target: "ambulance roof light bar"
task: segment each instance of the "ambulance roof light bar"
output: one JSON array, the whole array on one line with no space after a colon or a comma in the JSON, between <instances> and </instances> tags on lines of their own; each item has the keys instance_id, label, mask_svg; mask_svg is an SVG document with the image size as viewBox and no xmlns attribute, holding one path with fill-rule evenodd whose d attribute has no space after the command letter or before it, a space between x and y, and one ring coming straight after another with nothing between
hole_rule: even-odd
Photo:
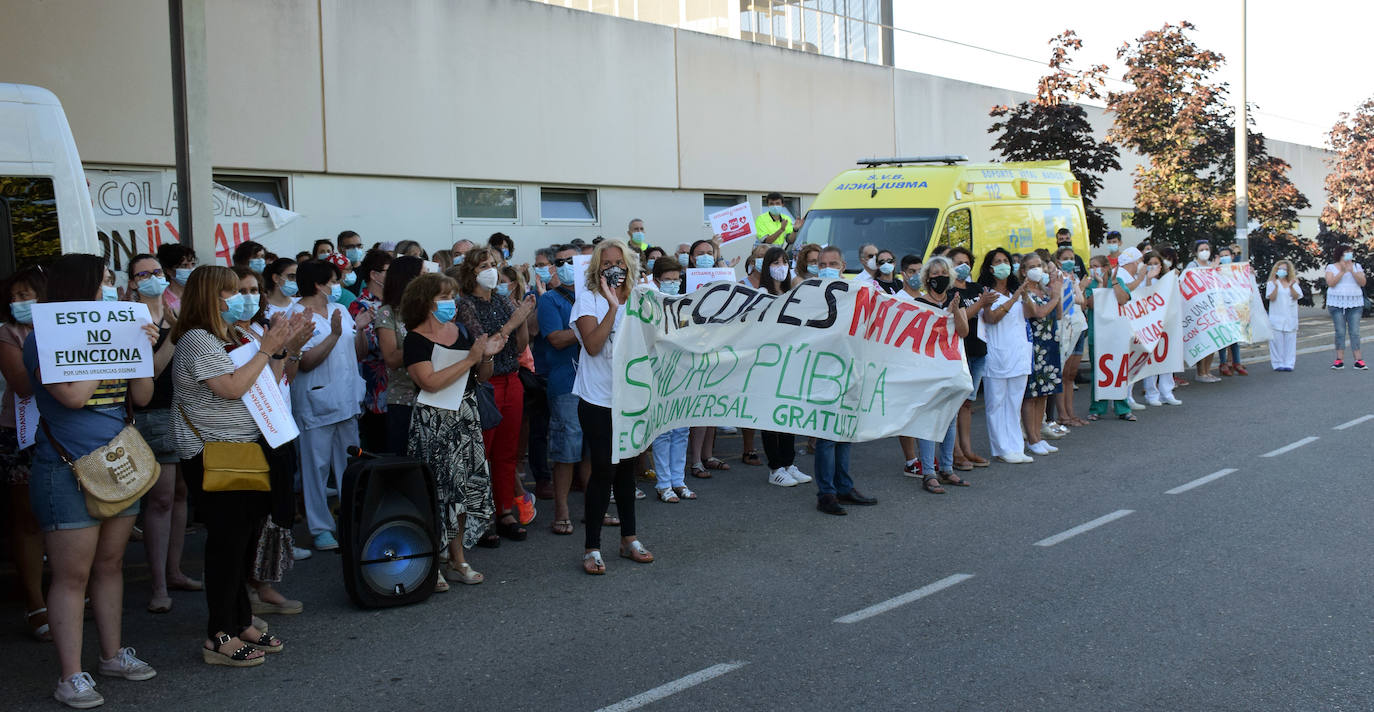
<instances>
[{"instance_id":1,"label":"ambulance roof light bar","mask_svg":"<svg viewBox=\"0 0 1374 712\"><path fill-rule=\"evenodd\" d=\"M857 161L857 165L872 167L883 165L923 163L943 163L947 165L952 165L956 163L970 161L966 155L943 155L939 156L899 157L891 158L868 158Z\"/></svg>"}]
</instances>

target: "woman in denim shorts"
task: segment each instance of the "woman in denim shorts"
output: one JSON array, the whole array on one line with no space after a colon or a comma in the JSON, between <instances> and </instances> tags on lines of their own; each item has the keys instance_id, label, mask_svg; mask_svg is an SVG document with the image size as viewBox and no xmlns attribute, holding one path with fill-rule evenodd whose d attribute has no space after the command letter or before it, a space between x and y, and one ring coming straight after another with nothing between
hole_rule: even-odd
<instances>
[{"instance_id":1,"label":"woman in denim shorts","mask_svg":"<svg viewBox=\"0 0 1374 712\"><path fill-rule=\"evenodd\" d=\"M115 516L101 521L91 517L73 471L58 455L53 440L76 460L105 445L123 430L126 398L135 406L147 404L153 394L153 379L97 380L44 384L39 365L37 335L27 337L22 355L44 427L38 431L30 479L30 500L36 520L42 530L53 574L48 597L49 620L61 667L55 698L73 707L89 707L104 703L90 675L83 671L81 659L84 600L88 589L99 637L101 675L146 681L157 673L122 643L123 554L139 508L137 503ZM51 267L45 302L100 301L105 268L101 256L69 253L58 258ZM147 323L143 328L150 342L156 341L157 327Z\"/></svg>"}]
</instances>

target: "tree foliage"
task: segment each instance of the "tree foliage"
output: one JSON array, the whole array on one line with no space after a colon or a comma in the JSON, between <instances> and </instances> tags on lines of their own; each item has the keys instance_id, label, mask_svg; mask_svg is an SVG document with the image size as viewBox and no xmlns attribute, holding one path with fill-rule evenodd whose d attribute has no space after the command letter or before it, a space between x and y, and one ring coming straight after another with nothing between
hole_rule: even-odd
<instances>
[{"instance_id":1,"label":"tree foliage","mask_svg":"<svg viewBox=\"0 0 1374 712\"><path fill-rule=\"evenodd\" d=\"M1343 113L1328 134L1328 145L1335 155L1329 161L1331 170L1324 181L1329 200L1322 212L1322 222L1335 231L1349 235L1358 241L1368 244L1374 241L1374 98L1369 98L1358 106L1353 114Z\"/></svg>"},{"instance_id":2,"label":"tree foliage","mask_svg":"<svg viewBox=\"0 0 1374 712\"><path fill-rule=\"evenodd\" d=\"M989 115L998 119L987 131L999 135L992 147L1007 161L1068 160L1075 177L1079 180L1087 219L1090 243L1098 245L1107 228L1106 221L1093 203L1103 184L1103 173L1120 168L1117 148L1110 143L1095 138L1085 110L1073 101L1078 98L1100 98L1099 90L1104 84L1106 65L1095 65L1083 71L1073 69L1071 52L1081 48L1081 41L1071 29L1050 40L1051 56L1048 65L1051 71L1041 78L1035 98L1013 106L995 106Z\"/></svg>"},{"instance_id":3,"label":"tree foliage","mask_svg":"<svg viewBox=\"0 0 1374 712\"><path fill-rule=\"evenodd\" d=\"M1198 238L1230 243L1234 234L1234 112L1228 100L1229 87L1213 77L1225 61L1223 55L1197 47L1187 33L1195 27L1185 22L1145 33L1132 44L1127 43L1117 51L1128 67L1124 79L1132 88L1108 95L1108 109L1117 115L1107 138L1149 159L1133 173L1136 192L1134 226L1148 230L1154 240L1167 240L1186 255ZM1252 248L1271 253L1283 244L1301 245L1291 232L1300 209L1310 204L1288 177L1290 165L1268 153L1264 137L1247 126L1247 166L1249 217L1261 224L1252 241ZM1261 248L1253 243L1268 239L1275 243Z\"/></svg>"}]
</instances>

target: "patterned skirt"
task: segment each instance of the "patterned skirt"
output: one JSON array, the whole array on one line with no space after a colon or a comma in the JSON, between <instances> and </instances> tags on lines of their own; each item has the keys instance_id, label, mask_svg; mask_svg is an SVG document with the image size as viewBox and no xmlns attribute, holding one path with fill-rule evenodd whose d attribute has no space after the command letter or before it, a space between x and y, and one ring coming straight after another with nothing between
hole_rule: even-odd
<instances>
[{"instance_id":1,"label":"patterned skirt","mask_svg":"<svg viewBox=\"0 0 1374 712\"><path fill-rule=\"evenodd\" d=\"M466 515L461 541L464 548L471 548L486 531L493 518L494 508L489 470L485 456L481 428L474 394L470 393L464 397L460 409L456 411L416 403L413 408L409 436L408 455L428 464L435 478L440 511L440 520L443 530L441 540L445 546L459 534L459 516Z\"/></svg>"}]
</instances>

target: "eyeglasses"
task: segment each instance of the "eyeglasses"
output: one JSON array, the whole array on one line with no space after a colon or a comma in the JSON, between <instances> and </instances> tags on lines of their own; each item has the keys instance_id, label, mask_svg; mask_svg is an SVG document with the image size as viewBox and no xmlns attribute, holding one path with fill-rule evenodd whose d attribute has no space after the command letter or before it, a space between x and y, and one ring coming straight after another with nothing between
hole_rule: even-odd
<instances>
[{"instance_id":1,"label":"eyeglasses","mask_svg":"<svg viewBox=\"0 0 1374 712\"><path fill-rule=\"evenodd\" d=\"M888 264L892 264L896 261L892 259L887 259L889 260L879 260L878 263L880 265Z\"/></svg>"},{"instance_id":2,"label":"eyeglasses","mask_svg":"<svg viewBox=\"0 0 1374 712\"><path fill-rule=\"evenodd\" d=\"M573 260L570 258L564 258L560 259L555 259L553 263L556 267L559 267L573 264Z\"/></svg>"},{"instance_id":3,"label":"eyeglasses","mask_svg":"<svg viewBox=\"0 0 1374 712\"><path fill-rule=\"evenodd\" d=\"M160 268L149 271L143 271L133 274L133 280L143 280L153 276L160 277L164 277L164 271Z\"/></svg>"}]
</instances>

